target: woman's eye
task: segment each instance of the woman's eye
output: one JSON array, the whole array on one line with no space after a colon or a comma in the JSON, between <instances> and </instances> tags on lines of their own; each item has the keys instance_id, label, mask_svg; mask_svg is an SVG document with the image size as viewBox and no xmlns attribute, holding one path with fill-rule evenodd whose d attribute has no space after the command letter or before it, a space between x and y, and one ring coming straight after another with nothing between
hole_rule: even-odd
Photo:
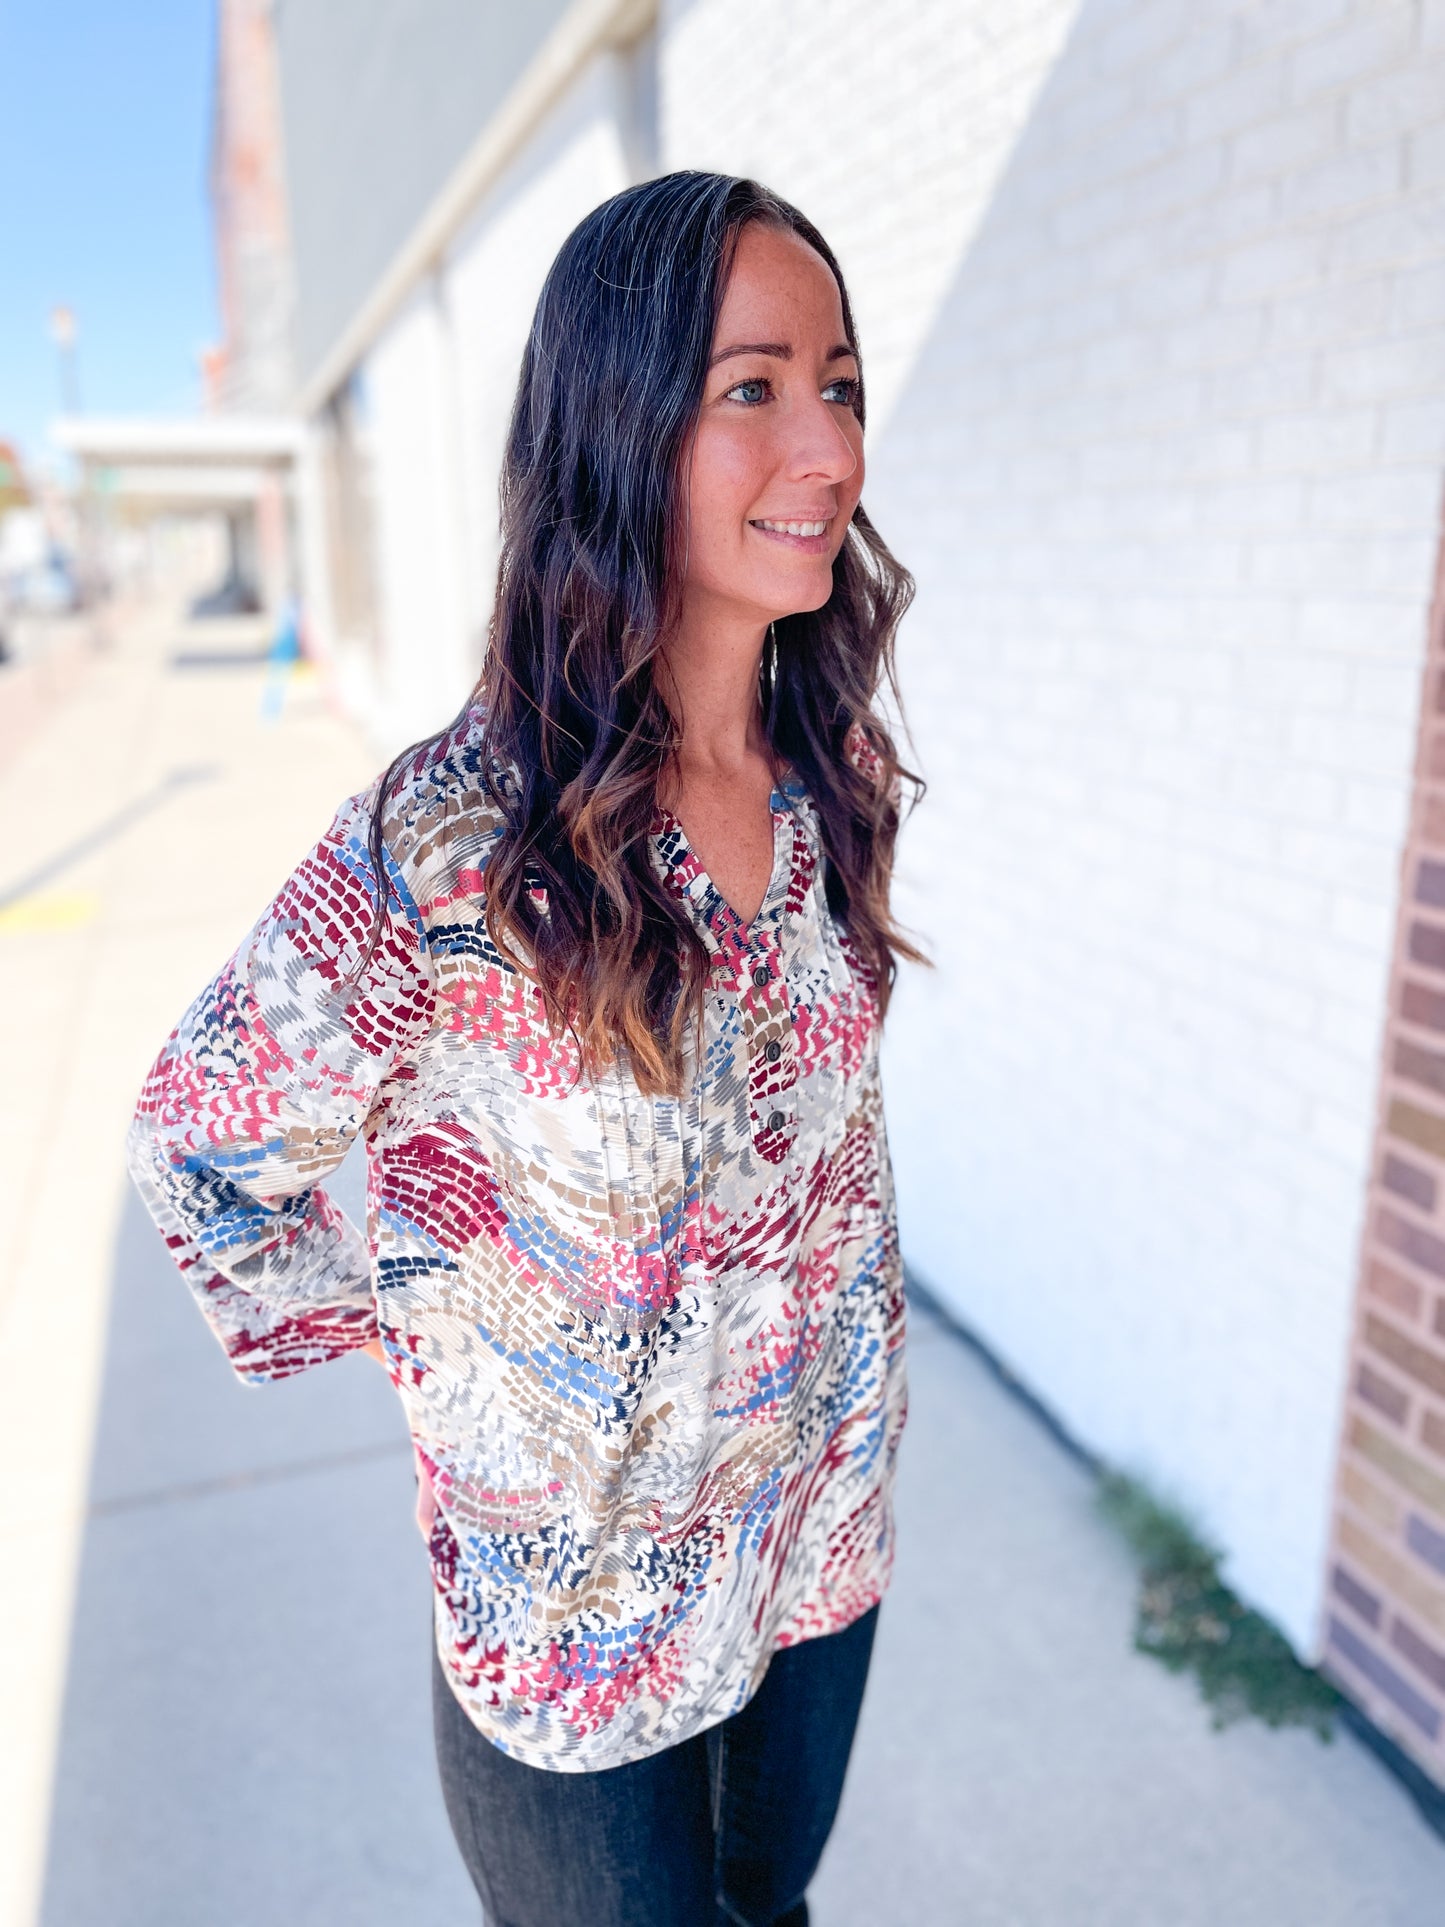
<instances>
[{"instance_id":1,"label":"woman's eye","mask_svg":"<svg viewBox=\"0 0 1445 1927\"><path fill-rule=\"evenodd\" d=\"M853 377L840 377L828 384L824 391L825 398L835 400L849 407L856 407L858 397L859 381Z\"/></svg>"},{"instance_id":2,"label":"woman's eye","mask_svg":"<svg viewBox=\"0 0 1445 1927\"><path fill-rule=\"evenodd\" d=\"M752 378L736 384L726 392L725 398L738 400L744 405L751 406L756 405L765 399L768 387L767 381L763 378Z\"/></svg>"}]
</instances>

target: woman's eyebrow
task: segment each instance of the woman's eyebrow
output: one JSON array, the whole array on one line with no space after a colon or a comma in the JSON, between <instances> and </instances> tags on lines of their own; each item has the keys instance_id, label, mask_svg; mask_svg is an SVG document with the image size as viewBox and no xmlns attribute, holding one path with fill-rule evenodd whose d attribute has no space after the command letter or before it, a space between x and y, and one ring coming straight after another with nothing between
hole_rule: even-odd
<instances>
[{"instance_id":1,"label":"woman's eyebrow","mask_svg":"<svg viewBox=\"0 0 1445 1927\"><path fill-rule=\"evenodd\" d=\"M730 358L752 354L768 356L790 361L794 350L786 343L735 343L717 352L711 358L709 366L713 367ZM846 342L833 346L824 358L825 362L832 362L842 358L854 358L856 352Z\"/></svg>"}]
</instances>

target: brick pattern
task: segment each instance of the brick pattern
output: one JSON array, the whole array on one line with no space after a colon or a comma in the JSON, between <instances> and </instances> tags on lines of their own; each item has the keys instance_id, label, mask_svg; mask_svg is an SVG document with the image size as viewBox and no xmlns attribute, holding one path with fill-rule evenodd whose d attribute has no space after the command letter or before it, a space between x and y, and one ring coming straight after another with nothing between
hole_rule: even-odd
<instances>
[{"instance_id":1,"label":"brick pattern","mask_svg":"<svg viewBox=\"0 0 1445 1927\"><path fill-rule=\"evenodd\" d=\"M1442 548L1422 706L1411 827L1404 855L1379 1102L1334 1518L1325 1665L1338 1682L1436 1778L1445 1783L1445 1211L1441 1202L1445 1182L1445 552Z\"/></svg>"},{"instance_id":2,"label":"brick pattern","mask_svg":"<svg viewBox=\"0 0 1445 1927\"><path fill-rule=\"evenodd\" d=\"M882 435L946 293L958 261L985 218L1019 132L1027 123L1079 9L1074 0L832 0L824 12L805 0L662 0L659 50L662 163L755 175L790 198L818 223L846 265L865 351L870 435ZM766 60L718 58L723 48L767 49Z\"/></svg>"}]
</instances>

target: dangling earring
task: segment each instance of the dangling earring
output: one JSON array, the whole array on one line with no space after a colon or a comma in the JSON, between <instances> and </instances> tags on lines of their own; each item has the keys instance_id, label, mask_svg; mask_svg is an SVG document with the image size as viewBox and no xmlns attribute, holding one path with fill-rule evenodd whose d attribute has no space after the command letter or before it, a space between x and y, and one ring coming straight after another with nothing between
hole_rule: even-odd
<instances>
[{"instance_id":1,"label":"dangling earring","mask_svg":"<svg viewBox=\"0 0 1445 1927\"><path fill-rule=\"evenodd\" d=\"M774 789L781 786L778 756L770 741L778 702L778 663L776 627L774 622L770 622L762 658L762 672L759 692L761 700L763 726L769 738L769 758L773 773Z\"/></svg>"}]
</instances>

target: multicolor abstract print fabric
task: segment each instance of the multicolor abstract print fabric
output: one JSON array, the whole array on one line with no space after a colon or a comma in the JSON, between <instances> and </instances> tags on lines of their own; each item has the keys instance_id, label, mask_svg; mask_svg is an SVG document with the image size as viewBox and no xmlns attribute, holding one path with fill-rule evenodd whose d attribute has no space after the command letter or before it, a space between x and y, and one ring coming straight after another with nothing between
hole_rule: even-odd
<instances>
[{"instance_id":1,"label":"multicolor abstract print fabric","mask_svg":"<svg viewBox=\"0 0 1445 1927\"><path fill-rule=\"evenodd\" d=\"M847 1626L882 1596L892 1559L891 1477L905 1410L901 1273L879 1083L876 987L826 906L817 816L796 780L773 792L774 869L759 916L745 928L702 871L676 819L659 810L651 847L661 875L693 915L713 957L705 1014L682 1097L643 1096L623 1063L589 1074L569 1037L550 1033L535 988L500 957L482 923L487 855L499 824L482 782L475 713L409 774L387 812L382 938L365 959L378 885L366 844L373 790L348 801L218 977L188 1009L148 1076L131 1133L135 1179L237 1373L251 1382L282 1378L379 1337L439 1504L430 1544L438 1651L459 1701L481 1732L514 1756L547 1769L594 1770L641 1758L729 1716L751 1697L774 1649ZM319 1185L361 1135L368 1160L368 1225L354 1229Z\"/></svg>"}]
</instances>

